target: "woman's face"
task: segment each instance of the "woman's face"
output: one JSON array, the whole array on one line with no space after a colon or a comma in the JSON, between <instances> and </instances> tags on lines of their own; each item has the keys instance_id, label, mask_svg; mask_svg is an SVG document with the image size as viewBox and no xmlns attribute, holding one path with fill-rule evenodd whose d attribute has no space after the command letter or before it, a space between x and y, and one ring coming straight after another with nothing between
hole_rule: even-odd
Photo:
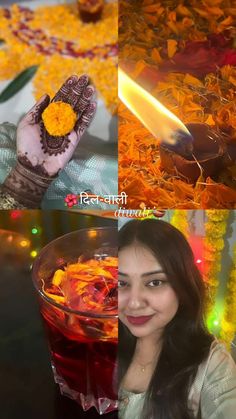
<instances>
[{"instance_id":1,"label":"woman's face","mask_svg":"<svg viewBox=\"0 0 236 419\"><path fill-rule=\"evenodd\" d=\"M119 290L119 318L128 328L135 337L158 336L163 332L166 325L172 320L176 313L178 308L178 299L165 274L161 266L149 249L140 244L136 244L123 248L119 253L119 276L118 280Z\"/></svg>"}]
</instances>

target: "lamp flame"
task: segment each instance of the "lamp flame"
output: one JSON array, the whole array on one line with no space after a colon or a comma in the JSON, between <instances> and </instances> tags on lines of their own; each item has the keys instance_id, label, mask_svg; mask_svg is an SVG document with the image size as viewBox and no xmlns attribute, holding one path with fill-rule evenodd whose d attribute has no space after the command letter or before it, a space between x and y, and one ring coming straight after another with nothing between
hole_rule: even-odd
<instances>
[{"instance_id":1,"label":"lamp flame","mask_svg":"<svg viewBox=\"0 0 236 419\"><path fill-rule=\"evenodd\" d=\"M192 144L193 140L192 136L186 127L177 116L170 111L148 92L128 76L124 71L119 68L118 73L118 94L121 100L126 106L143 124L152 134L155 138L159 138L161 142L164 142L166 146L169 146L173 149L178 146L180 142L185 142L185 152L187 147L190 154L192 151Z\"/></svg>"}]
</instances>

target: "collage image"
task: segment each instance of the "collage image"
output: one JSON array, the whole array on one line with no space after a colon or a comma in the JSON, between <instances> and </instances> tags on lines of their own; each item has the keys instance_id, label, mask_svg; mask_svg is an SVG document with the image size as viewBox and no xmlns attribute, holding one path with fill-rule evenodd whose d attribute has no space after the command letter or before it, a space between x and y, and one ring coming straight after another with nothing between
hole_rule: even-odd
<instances>
[{"instance_id":1,"label":"collage image","mask_svg":"<svg viewBox=\"0 0 236 419\"><path fill-rule=\"evenodd\" d=\"M0 0L0 419L235 419L236 415L236 0Z\"/></svg>"}]
</instances>

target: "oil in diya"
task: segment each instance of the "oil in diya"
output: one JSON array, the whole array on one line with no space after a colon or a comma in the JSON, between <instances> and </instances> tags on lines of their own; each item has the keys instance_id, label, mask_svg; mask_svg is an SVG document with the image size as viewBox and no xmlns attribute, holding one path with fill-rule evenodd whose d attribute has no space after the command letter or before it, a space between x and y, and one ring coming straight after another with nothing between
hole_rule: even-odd
<instances>
[{"instance_id":1,"label":"oil in diya","mask_svg":"<svg viewBox=\"0 0 236 419\"><path fill-rule=\"evenodd\" d=\"M53 372L55 380L59 385L61 393L75 400L86 410L94 406L101 415L117 409L118 405L117 399L116 366L118 330L117 309L117 274L118 264L116 242L117 229L108 227L82 230L68 234L55 240L43 249L33 267L33 280L39 295L40 308L50 348Z\"/></svg>"},{"instance_id":2,"label":"oil in diya","mask_svg":"<svg viewBox=\"0 0 236 419\"><path fill-rule=\"evenodd\" d=\"M91 22L95 22L101 19L102 14L104 6L104 0L78 0L78 7L81 20L86 23Z\"/></svg>"}]
</instances>

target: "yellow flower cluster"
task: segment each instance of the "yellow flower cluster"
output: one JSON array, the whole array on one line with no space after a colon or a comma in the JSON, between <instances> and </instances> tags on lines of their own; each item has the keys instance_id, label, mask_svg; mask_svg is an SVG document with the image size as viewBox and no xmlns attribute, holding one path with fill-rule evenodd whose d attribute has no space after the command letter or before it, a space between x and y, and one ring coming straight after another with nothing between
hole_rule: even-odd
<instances>
[{"instance_id":1,"label":"yellow flower cluster","mask_svg":"<svg viewBox=\"0 0 236 419\"><path fill-rule=\"evenodd\" d=\"M113 3L107 3L104 8L102 19L96 23L90 23L84 24L79 18L77 6L76 4L61 5L48 7L49 6L37 8L34 14L33 20L29 22L29 27L34 30L41 28L43 29L45 35L46 33L45 46L50 48L51 44L50 37L58 38L61 42L61 46L64 46L65 41L70 41L75 43L77 52L86 51L94 48L98 46L105 46L105 44L112 44L117 42L118 30L117 24L118 18L118 8L117 1Z\"/></svg>"},{"instance_id":2,"label":"yellow flower cluster","mask_svg":"<svg viewBox=\"0 0 236 419\"><path fill-rule=\"evenodd\" d=\"M221 266L222 250L224 246L224 236L226 231L227 225L227 220L229 216L229 212L222 210L206 210L207 217L207 221L205 225L205 229L206 235L204 242L204 271L203 276L208 288L209 293L208 297L207 306L207 311L209 314L212 310L215 299L218 286L219 285L218 276L221 270Z\"/></svg>"},{"instance_id":3,"label":"yellow flower cluster","mask_svg":"<svg viewBox=\"0 0 236 419\"><path fill-rule=\"evenodd\" d=\"M135 80L147 67L156 70L163 61L161 55L166 48L168 57L172 58L178 48L182 48L186 41L203 41L207 39L207 33L219 33L229 28L233 21L234 11L229 6L229 2L222 2L211 0L208 5L206 0L185 2L185 6L177 2L163 1L158 3L153 0L142 0L134 6L124 0L120 0L120 26L119 41L120 47L119 56L120 60L135 62L135 67L132 72L132 76ZM210 74L202 81L188 74L171 73L163 82L156 81L156 86L152 89L152 94L157 97L182 120L186 123L191 122L204 122L210 125L216 125L222 128L229 125L235 128L235 89L236 83L235 68L228 65L218 70L220 74ZM214 119L208 105L208 97L212 99L214 93ZM176 39L182 38L182 44L178 46ZM235 130L230 134L236 136ZM158 32L152 29L158 27ZM215 2L218 7L213 7Z\"/></svg>"},{"instance_id":4,"label":"yellow flower cluster","mask_svg":"<svg viewBox=\"0 0 236 419\"><path fill-rule=\"evenodd\" d=\"M174 213L171 220L171 224L182 232L187 239L189 235L189 232L188 213L186 210L177 210L177 208L174 212Z\"/></svg>"},{"instance_id":5,"label":"yellow flower cluster","mask_svg":"<svg viewBox=\"0 0 236 419\"><path fill-rule=\"evenodd\" d=\"M224 312L224 314L221 327L222 327L221 332L221 338L226 344L230 351L231 343L235 337L236 329L236 245L233 252L233 264L228 283L227 284L226 306Z\"/></svg>"},{"instance_id":6,"label":"yellow flower cluster","mask_svg":"<svg viewBox=\"0 0 236 419\"><path fill-rule=\"evenodd\" d=\"M220 68L213 75L211 66L204 64L204 54L200 53L194 69L206 68L201 74L197 71L191 71L192 63L188 66L188 54L180 58L189 43L197 41L206 42L210 35L220 39L224 37L226 30L230 39L234 37L233 25L235 11L230 5L232 1L212 0L161 0L141 0L134 2L119 0L119 63L127 73L177 116L185 124L196 122L208 124L217 131L226 133L228 142L236 143L236 70L231 64ZM211 208L234 208L236 199L235 182L236 171L234 167L223 170L214 179L201 176L195 185L188 184L177 176L169 176L163 169L161 162L158 143L131 112L121 103L119 107L119 187L128 194L128 205L138 209L143 201L151 207L188 209ZM174 71L174 65L165 67L164 64L183 61ZM179 53L179 61L174 56ZM138 176L140 183L135 182Z\"/></svg>"},{"instance_id":7,"label":"yellow flower cluster","mask_svg":"<svg viewBox=\"0 0 236 419\"><path fill-rule=\"evenodd\" d=\"M69 104L59 101L57 102L53 102L43 111L42 116L43 121L46 129L49 134L53 136L63 136L67 134L72 131L76 123L77 115Z\"/></svg>"},{"instance_id":8,"label":"yellow flower cluster","mask_svg":"<svg viewBox=\"0 0 236 419\"><path fill-rule=\"evenodd\" d=\"M216 126L223 130L232 127L230 133L231 138L236 139L236 119L235 114L236 110L235 101L236 97L235 93L236 79L231 75L235 73L235 69L228 65L221 68L216 75L211 73L201 80L189 74L174 73L170 73L166 76L164 81L158 82L151 92L156 97L169 109L174 113L186 124L192 122L206 123L211 126ZM212 105L214 109L208 106L211 97L215 97ZM225 78L221 75L225 73ZM205 102L201 99L205 97Z\"/></svg>"},{"instance_id":9,"label":"yellow flower cluster","mask_svg":"<svg viewBox=\"0 0 236 419\"><path fill-rule=\"evenodd\" d=\"M104 99L109 109L112 113L115 113L117 109L117 70L115 69L114 62L112 58L102 61L97 58L93 58L92 64L90 59L86 58L82 60L76 60L72 58L64 58L57 54L56 54L49 58L46 58L39 68L34 79L34 93L37 101L46 91L52 98L67 78L72 74L80 75L84 73L88 74Z\"/></svg>"},{"instance_id":10,"label":"yellow flower cluster","mask_svg":"<svg viewBox=\"0 0 236 419\"><path fill-rule=\"evenodd\" d=\"M118 19L117 2L105 4L102 18L98 22L85 24L80 20L76 4L43 7L39 7L34 11L23 9L16 4L8 9L10 15L6 16L4 9L0 8L0 37L5 43L0 52L0 80L5 80L15 77L17 73L33 65L39 65L38 72L33 82L36 99L46 93L54 95L62 83L72 74L88 73L92 81L103 98L108 108L114 113L117 108L117 63L116 48L118 32L117 23Z\"/></svg>"},{"instance_id":11,"label":"yellow flower cluster","mask_svg":"<svg viewBox=\"0 0 236 419\"><path fill-rule=\"evenodd\" d=\"M214 231L214 239L218 238L217 239L217 240L219 239L224 235L225 231L225 225L218 222L218 223L215 224ZM212 227L211 225L207 223L205 227L205 231L207 236L210 236L212 231Z\"/></svg>"},{"instance_id":12,"label":"yellow flower cluster","mask_svg":"<svg viewBox=\"0 0 236 419\"><path fill-rule=\"evenodd\" d=\"M119 55L120 59L131 59L136 61L144 59L147 64L158 65L162 62L161 54L163 51L163 45L160 41L169 39L168 52L169 59L173 56L173 52L176 48L175 39L182 39L184 44L185 40L198 41L205 41L207 32L214 33L221 33L234 24L235 9L230 6L231 1L211 0L196 0L182 1L164 0L160 1L152 0L141 0L135 4L126 0L119 0L120 25L119 36L120 50ZM158 27L158 33L152 30Z\"/></svg>"}]
</instances>

